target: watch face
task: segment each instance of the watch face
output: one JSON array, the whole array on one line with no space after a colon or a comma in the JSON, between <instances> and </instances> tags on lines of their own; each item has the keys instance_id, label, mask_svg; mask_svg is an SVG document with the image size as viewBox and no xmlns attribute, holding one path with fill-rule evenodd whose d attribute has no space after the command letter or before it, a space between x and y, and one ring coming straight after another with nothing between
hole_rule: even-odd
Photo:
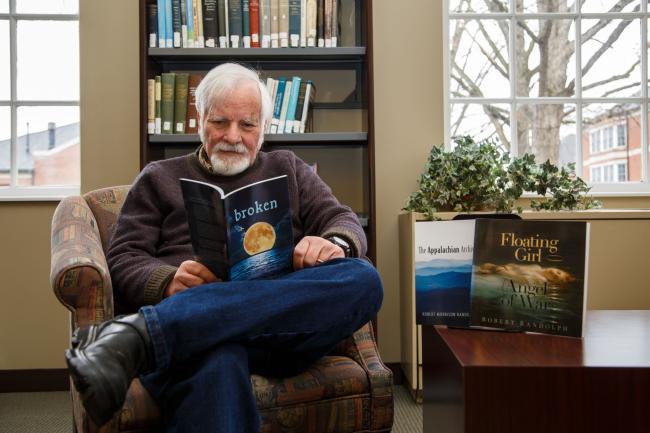
<instances>
[{"instance_id":1,"label":"watch face","mask_svg":"<svg viewBox=\"0 0 650 433\"><path fill-rule=\"evenodd\" d=\"M351 250L349 244L344 240L339 237L335 236L331 236L333 237L328 238L329 241L343 249L344 252L347 258L350 256Z\"/></svg>"}]
</instances>

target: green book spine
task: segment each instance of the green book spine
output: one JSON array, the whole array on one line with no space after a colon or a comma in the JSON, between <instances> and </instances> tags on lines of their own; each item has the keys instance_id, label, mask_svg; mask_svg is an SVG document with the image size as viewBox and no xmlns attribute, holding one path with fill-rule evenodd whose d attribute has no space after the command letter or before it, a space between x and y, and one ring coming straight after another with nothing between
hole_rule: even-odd
<instances>
[{"instance_id":1,"label":"green book spine","mask_svg":"<svg viewBox=\"0 0 650 433\"><path fill-rule=\"evenodd\" d=\"M161 110L161 76L157 75L155 78L155 127L154 134L161 134L162 129Z\"/></svg>"},{"instance_id":2,"label":"green book spine","mask_svg":"<svg viewBox=\"0 0 650 433\"><path fill-rule=\"evenodd\" d=\"M162 130L162 134L173 134L174 116L174 105L175 83L175 73L163 73L161 77L161 108Z\"/></svg>"},{"instance_id":3,"label":"green book spine","mask_svg":"<svg viewBox=\"0 0 650 433\"><path fill-rule=\"evenodd\" d=\"M175 124L174 129L174 133L184 134L186 130L186 121L188 98L188 89L189 73L177 73L175 83L174 114Z\"/></svg>"}]
</instances>

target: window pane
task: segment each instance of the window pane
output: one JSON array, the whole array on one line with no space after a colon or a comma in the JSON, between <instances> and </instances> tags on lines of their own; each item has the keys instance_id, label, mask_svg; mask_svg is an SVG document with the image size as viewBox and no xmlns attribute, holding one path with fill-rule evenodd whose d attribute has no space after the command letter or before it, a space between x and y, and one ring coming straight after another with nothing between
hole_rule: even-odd
<instances>
[{"instance_id":1,"label":"window pane","mask_svg":"<svg viewBox=\"0 0 650 433\"><path fill-rule=\"evenodd\" d=\"M552 1L541 2L538 0L521 0L516 3L516 12L530 13L553 12L575 12L575 6L574 2L550 2Z\"/></svg>"},{"instance_id":2,"label":"window pane","mask_svg":"<svg viewBox=\"0 0 650 433\"><path fill-rule=\"evenodd\" d=\"M46 186L57 185L78 185L80 181L79 124L79 107L54 106L56 107L19 107L17 118L19 181L22 185Z\"/></svg>"},{"instance_id":3,"label":"window pane","mask_svg":"<svg viewBox=\"0 0 650 433\"><path fill-rule=\"evenodd\" d=\"M9 42L9 25L8 20L0 20L0 100L10 100L10 65Z\"/></svg>"},{"instance_id":4,"label":"window pane","mask_svg":"<svg viewBox=\"0 0 650 433\"><path fill-rule=\"evenodd\" d=\"M508 50L508 22L503 20L450 20L450 53L451 97L467 96L478 97L510 97Z\"/></svg>"},{"instance_id":5,"label":"window pane","mask_svg":"<svg viewBox=\"0 0 650 433\"><path fill-rule=\"evenodd\" d=\"M518 141L518 154L533 153L538 163L548 160L557 165L564 166L570 163L575 163L577 159L576 140L575 104L527 104L518 106L517 115Z\"/></svg>"},{"instance_id":6,"label":"window pane","mask_svg":"<svg viewBox=\"0 0 650 433\"><path fill-rule=\"evenodd\" d=\"M588 104L583 106L583 133L582 137L583 169L585 179L594 182L614 182L620 180L620 169L615 166L624 163L626 171L626 180L635 181L641 181L641 134L640 113L641 108L639 104L624 103L618 104L612 103ZM604 133L600 148L594 148L589 138L596 131ZM594 174L599 166L602 178L590 178L589 173ZM611 133L612 140L611 147L608 143L608 138Z\"/></svg>"},{"instance_id":7,"label":"window pane","mask_svg":"<svg viewBox=\"0 0 650 433\"><path fill-rule=\"evenodd\" d=\"M18 21L17 34L18 49L17 68L17 82L18 100L79 100L79 60L78 21Z\"/></svg>"},{"instance_id":8,"label":"window pane","mask_svg":"<svg viewBox=\"0 0 650 433\"><path fill-rule=\"evenodd\" d=\"M627 0L623 1L619 0L586 0L580 9L584 13L592 13L615 12L619 11L630 12L640 10L640 0Z\"/></svg>"},{"instance_id":9,"label":"window pane","mask_svg":"<svg viewBox=\"0 0 650 433\"><path fill-rule=\"evenodd\" d=\"M10 138L11 134L10 129L10 107L0 107L0 186L8 186L10 183L10 166L11 162L10 143Z\"/></svg>"},{"instance_id":10,"label":"window pane","mask_svg":"<svg viewBox=\"0 0 650 433\"><path fill-rule=\"evenodd\" d=\"M0 13L8 13L9 11L8 0L0 0Z\"/></svg>"},{"instance_id":11,"label":"window pane","mask_svg":"<svg viewBox=\"0 0 650 433\"><path fill-rule=\"evenodd\" d=\"M505 149L510 150L510 110L509 105L505 104L482 105L480 104L453 104L451 115L451 136L471 135L477 142L486 139L493 139L504 145Z\"/></svg>"},{"instance_id":12,"label":"window pane","mask_svg":"<svg viewBox=\"0 0 650 433\"><path fill-rule=\"evenodd\" d=\"M18 13L39 13L62 14L74 14L78 13L78 0L17 0L16 7Z\"/></svg>"},{"instance_id":13,"label":"window pane","mask_svg":"<svg viewBox=\"0 0 650 433\"><path fill-rule=\"evenodd\" d=\"M518 22L515 32L517 67L517 92L518 96L542 97L571 96L575 95L575 28L573 20L524 20Z\"/></svg>"},{"instance_id":14,"label":"window pane","mask_svg":"<svg viewBox=\"0 0 650 433\"><path fill-rule=\"evenodd\" d=\"M475 12L479 13L492 12L509 12L509 0L494 0L490 1L480 0L450 0L450 12Z\"/></svg>"},{"instance_id":15,"label":"window pane","mask_svg":"<svg viewBox=\"0 0 650 433\"><path fill-rule=\"evenodd\" d=\"M583 20L582 25L583 32L582 51L582 83L583 97L596 97L619 96L623 97L640 96L641 90L640 56L641 42L639 20Z\"/></svg>"}]
</instances>

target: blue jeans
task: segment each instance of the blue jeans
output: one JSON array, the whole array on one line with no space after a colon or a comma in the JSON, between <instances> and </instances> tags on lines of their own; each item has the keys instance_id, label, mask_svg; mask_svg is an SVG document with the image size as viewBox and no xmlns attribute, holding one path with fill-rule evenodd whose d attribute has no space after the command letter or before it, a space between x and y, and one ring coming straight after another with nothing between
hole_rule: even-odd
<instances>
[{"instance_id":1,"label":"blue jeans","mask_svg":"<svg viewBox=\"0 0 650 433\"><path fill-rule=\"evenodd\" d=\"M348 258L329 261L315 267L303 269L276 279L215 283L194 287L164 300L159 304L142 308L154 348L155 370L141 377L142 383L161 406L166 432L259 432L260 420L250 381L250 372L273 376L290 376L303 371L312 363L329 352L334 346L374 317L381 306L384 291L376 270L365 260Z\"/></svg>"}]
</instances>

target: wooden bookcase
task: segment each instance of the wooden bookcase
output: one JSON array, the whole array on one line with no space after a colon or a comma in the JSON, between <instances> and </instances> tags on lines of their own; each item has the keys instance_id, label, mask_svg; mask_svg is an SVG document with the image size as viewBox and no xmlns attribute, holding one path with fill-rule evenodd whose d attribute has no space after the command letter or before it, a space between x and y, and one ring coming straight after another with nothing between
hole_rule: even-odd
<instances>
[{"instance_id":1,"label":"wooden bookcase","mask_svg":"<svg viewBox=\"0 0 650 433\"><path fill-rule=\"evenodd\" d=\"M140 0L140 164L142 169L149 162L189 153L201 144L197 134L151 135L147 133L147 80L164 72L181 71L207 71L218 64L231 61L249 65L258 70L262 78L297 75L314 81L317 91L313 111L313 132L301 134L267 134L262 150L289 149L309 163L318 162L318 173L331 187L341 202L348 205L360 215L368 238L368 255L374 262L376 255L375 237L376 233L374 188L373 101L372 68L372 2L368 0L341 0L341 48L149 48L146 9L147 4L156 0Z\"/></svg>"}]
</instances>

